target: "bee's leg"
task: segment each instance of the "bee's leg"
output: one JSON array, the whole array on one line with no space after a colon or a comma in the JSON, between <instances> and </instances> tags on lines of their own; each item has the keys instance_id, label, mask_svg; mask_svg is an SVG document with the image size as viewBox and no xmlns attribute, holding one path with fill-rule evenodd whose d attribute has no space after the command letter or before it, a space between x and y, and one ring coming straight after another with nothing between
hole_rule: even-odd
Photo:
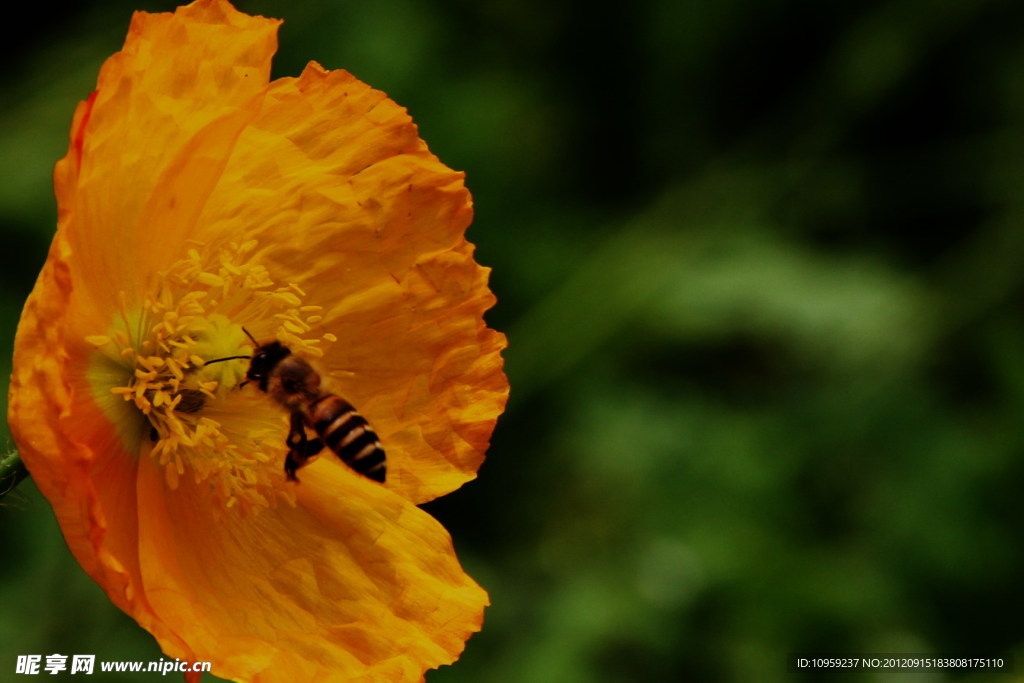
<instances>
[{"instance_id":1,"label":"bee's leg","mask_svg":"<svg viewBox=\"0 0 1024 683\"><path fill-rule=\"evenodd\" d=\"M289 451L286 457L284 467L288 480L298 482L296 471L306 463L310 457L317 454L323 448L323 444L319 438L311 440L307 439L303 417L297 412L291 415L290 431L286 441Z\"/></svg>"}]
</instances>

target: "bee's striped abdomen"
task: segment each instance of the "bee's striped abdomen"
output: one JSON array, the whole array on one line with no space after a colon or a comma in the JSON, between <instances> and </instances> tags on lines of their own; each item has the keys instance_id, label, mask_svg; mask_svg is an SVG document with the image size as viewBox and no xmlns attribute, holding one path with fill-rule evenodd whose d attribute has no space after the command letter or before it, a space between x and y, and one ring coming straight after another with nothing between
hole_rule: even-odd
<instances>
[{"instance_id":1,"label":"bee's striped abdomen","mask_svg":"<svg viewBox=\"0 0 1024 683\"><path fill-rule=\"evenodd\" d=\"M355 471L379 482L384 482L386 474L386 458L377 435L352 405L339 396L332 394L325 394L310 404L307 416L309 426L317 432L326 447L336 454Z\"/></svg>"}]
</instances>

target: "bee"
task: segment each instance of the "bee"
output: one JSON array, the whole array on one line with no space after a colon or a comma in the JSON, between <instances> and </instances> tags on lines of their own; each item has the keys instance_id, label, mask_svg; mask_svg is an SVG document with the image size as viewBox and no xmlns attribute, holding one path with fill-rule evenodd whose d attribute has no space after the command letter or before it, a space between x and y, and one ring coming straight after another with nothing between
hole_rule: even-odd
<instances>
[{"instance_id":1,"label":"bee","mask_svg":"<svg viewBox=\"0 0 1024 683\"><path fill-rule=\"evenodd\" d=\"M386 457L377 435L351 404L342 397L321 389L321 377L311 365L279 341L272 341L261 345L244 329L255 347L252 356L236 356L207 361L205 365L233 359L248 359L250 363L244 384L251 382L290 413L290 430L286 440L288 451L284 465L286 476L291 481L298 481L296 473L310 458L327 448L358 473L383 484L386 476ZM307 436L307 428L314 431L318 437L311 439Z\"/></svg>"}]
</instances>

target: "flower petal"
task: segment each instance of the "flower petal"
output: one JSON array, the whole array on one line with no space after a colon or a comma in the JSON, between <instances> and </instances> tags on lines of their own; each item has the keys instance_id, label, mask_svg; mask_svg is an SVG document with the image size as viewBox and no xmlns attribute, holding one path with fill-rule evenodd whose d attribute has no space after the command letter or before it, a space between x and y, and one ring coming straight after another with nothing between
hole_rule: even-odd
<instances>
[{"instance_id":1,"label":"flower petal","mask_svg":"<svg viewBox=\"0 0 1024 683\"><path fill-rule=\"evenodd\" d=\"M167 263L168 255L179 253L184 240L195 227L195 220L240 131L254 113L268 82L271 57L276 47L278 21L243 15L224 0L200 0L171 14L135 13L123 49L106 61L100 73L96 93L77 113L69 155L59 164L55 175L62 230L67 230L70 248L85 257L91 268L107 277L83 279L89 295L108 301L124 290L130 296ZM125 263L126 253L136 257Z\"/></svg>"},{"instance_id":2,"label":"flower petal","mask_svg":"<svg viewBox=\"0 0 1024 683\"><path fill-rule=\"evenodd\" d=\"M69 344L67 335L75 336L75 326L69 323L67 306L71 293L67 245L59 236L51 246L50 255L25 306L17 331L8 408L8 422L22 458L41 492L51 503L68 546L86 572L106 590L113 603L135 617L140 624L169 643L182 643L156 616L141 590L138 549L137 504L135 493L136 456L127 452L119 435L82 380L88 352L81 343Z\"/></svg>"},{"instance_id":3,"label":"flower petal","mask_svg":"<svg viewBox=\"0 0 1024 683\"><path fill-rule=\"evenodd\" d=\"M295 507L283 506L247 517L233 515L212 504L203 487L184 479L174 495L167 495L162 470L143 460L139 467L140 530L140 553L147 597L172 630L188 638L188 649L160 639L170 656L218 662L217 676L249 681L378 681L419 680L425 669L454 661L469 635L479 629L487 596L460 568L447 533L433 518L393 493L329 460L303 470Z\"/></svg>"},{"instance_id":4,"label":"flower petal","mask_svg":"<svg viewBox=\"0 0 1024 683\"><path fill-rule=\"evenodd\" d=\"M278 22L240 14L225 0L201 0L172 14L135 14L123 50L108 60L101 72L96 90L75 112L68 154L55 168L55 187L58 199L58 230L47 261L28 300L18 328L8 414L9 424L29 472L53 506L69 547L88 573L106 589L112 601L150 630L171 642L176 640L153 613L140 589L135 490L136 453L126 451L123 430L142 429L142 422L115 426L100 404L111 396L95 396L90 378L95 349L85 338L106 330L117 316L119 295L136 296L167 255L161 244L182 239L182 228L194 227L194 217L214 180L206 168L219 168L266 86Z\"/></svg>"},{"instance_id":5,"label":"flower petal","mask_svg":"<svg viewBox=\"0 0 1024 683\"><path fill-rule=\"evenodd\" d=\"M388 486L417 503L451 491L475 476L508 390L499 352L505 347L504 336L487 328L482 315L495 301L486 283L489 270L476 264L464 233L472 217L471 201L460 174L445 167L427 149L405 110L344 71L326 71L314 62L299 78L272 82L260 114L242 134L201 218L209 234L233 238L239 224L262 246L259 253L278 281L297 283L308 295L303 303L324 307L321 328L340 339L326 348L321 367L329 376L328 386L354 403L380 436L388 455Z\"/></svg>"}]
</instances>

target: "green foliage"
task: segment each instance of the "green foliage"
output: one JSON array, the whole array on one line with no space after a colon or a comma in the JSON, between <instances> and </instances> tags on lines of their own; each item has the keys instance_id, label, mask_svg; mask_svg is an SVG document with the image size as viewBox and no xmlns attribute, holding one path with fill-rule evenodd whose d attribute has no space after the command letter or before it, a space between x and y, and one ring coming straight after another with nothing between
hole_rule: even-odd
<instances>
[{"instance_id":1,"label":"green foliage","mask_svg":"<svg viewBox=\"0 0 1024 683\"><path fill-rule=\"evenodd\" d=\"M493 607L459 663L428 675L433 683L891 680L882 675L804 675L786 669L790 653L885 652L1024 655L1022 574L1024 446L1024 136L1024 7L996 0L756 3L649 0L640 3L294 2L239 0L241 10L285 18L276 75L296 74L308 59L351 71L409 108L431 148L448 164L465 170L477 207L471 234L500 301L489 321L508 333L512 399L479 480L426 507L450 528L467 569L491 591ZM28 24L0 88L0 279L0 358L8 359L17 312L43 259L55 216L48 170L62 153L74 104L88 93L101 60L118 48L131 9L171 9L172 3L85 2L65 17ZM26 483L2 513L1 671L20 653L93 652L105 659L154 659L160 654L150 638L114 609L67 553L45 501ZM1008 680L997 675L899 674L900 681Z\"/></svg>"}]
</instances>

